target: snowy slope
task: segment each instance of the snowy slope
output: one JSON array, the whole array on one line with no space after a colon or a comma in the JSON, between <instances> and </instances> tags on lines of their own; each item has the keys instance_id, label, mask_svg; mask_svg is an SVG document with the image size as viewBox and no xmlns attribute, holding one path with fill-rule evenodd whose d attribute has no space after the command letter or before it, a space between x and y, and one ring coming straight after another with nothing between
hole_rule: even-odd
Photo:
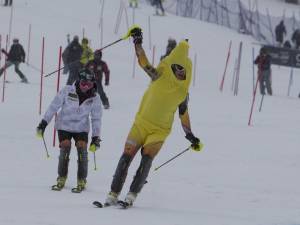
<instances>
[{"instance_id":1,"label":"snowy slope","mask_svg":"<svg viewBox=\"0 0 300 225\"><path fill-rule=\"evenodd\" d=\"M39 72L23 64L21 68L32 84L26 85L21 83L11 67L8 72L7 79L12 82L5 85L5 103L0 103L0 138L1 154L0 175L1 179L0 192L0 225L42 225L89 224L204 225L293 225L300 224L299 149L300 108L298 96L300 82L299 71L295 70L290 96L287 97L290 69L273 66L273 80L274 96L265 98L262 113L258 112L259 100L258 96L253 117L253 126L247 127L251 100L252 86L252 39L221 27L190 19L180 18L169 15L165 17L151 17L152 45L156 45L155 64L164 52L167 40L170 36L178 39L189 38L191 46L190 56L193 60L197 53L197 67L195 85L191 87L190 112L194 133L199 136L206 146L201 153L188 152L168 165L155 172L150 173L148 180L133 209L126 211L114 209L95 209L90 203L95 200L103 200L109 190L111 179L142 95L149 82L148 78L140 68L136 67L135 78L132 73L134 54L134 50L131 42L125 41L106 49L102 55L111 68L111 85L105 89L111 102L111 109L104 111L103 120L101 150L97 152L98 171L93 171L93 160L91 156L87 190L81 194L73 194L70 190L76 183L76 151L72 151L67 187L61 192L52 192L49 187L55 183L57 166L58 147L52 148L53 122L48 127L45 134L51 158L46 159L42 141L35 137L35 128L42 117L38 115L39 87ZM100 35L98 26L100 11L99 1L95 0L84 1L58 0L47 1L43 0L20 0L15 2L12 36L19 37L27 50L28 25L32 23L32 39L30 57L30 63L39 69L41 61L41 45L42 35L46 38L45 74L57 69L59 45L66 46L66 33L81 35L84 27L86 36L92 41L92 48L100 47ZM153 163L154 168L188 146L177 118L172 132L160 153ZM118 35L113 33L119 7L119 0L105 1L104 20L104 44L117 40L127 29L124 16ZM153 8L142 5L135 12L135 22L144 28L144 45L150 60L152 56L149 46L148 15L153 15ZM240 41L244 41L240 80L239 95L234 97L231 91L232 75ZM56 94L56 75L45 79L43 106L43 112ZM223 93L219 92L218 88L224 68L228 45L230 40L234 41ZM0 7L0 33L4 36L8 31L10 8ZM139 162L138 154L129 171L128 178L121 196L125 195ZM128 8L129 24L132 24L133 12ZM281 4L277 4L276 9L281 12ZM66 82L66 77L62 76L62 83Z\"/></svg>"}]
</instances>

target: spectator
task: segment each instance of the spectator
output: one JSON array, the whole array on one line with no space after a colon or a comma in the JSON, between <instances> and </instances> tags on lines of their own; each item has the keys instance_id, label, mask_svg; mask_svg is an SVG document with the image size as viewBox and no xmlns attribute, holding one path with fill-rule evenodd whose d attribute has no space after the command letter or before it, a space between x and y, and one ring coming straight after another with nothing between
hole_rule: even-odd
<instances>
[{"instance_id":1,"label":"spectator","mask_svg":"<svg viewBox=\"0 0 300 225\"><path fill-rule=\"evenodd\" d=\"M292 48L292 46L289 40L286 40L283 45L284 48Z\"/></svg>"},{"instance_id":2,"label":"spectator","mask_svg":"<svg viewBox=\"0 0 300 225\"><path fill-rule=\"evenodd\" d=\"M105 76L105 80L104 85L107 86L109 85L110 73L110 71L105 61L102 60L102 52L101 50L97 50L94 54L94 60L89 61L86 67L93 71L95 74L95 79L96 81L98 94L100 95L101 100L104 107L104 109L108 109L110 107L107 95L106 94L103 89L102 81L103 77L103 73Z\"/></svg>"},{"instance_id":3,"label":"spectator","mask_svg":"<svg viewBox=\"0 0 300 225\"><path fill-rule=\"evenodd\" d=\"M5 0L4 6L12 6L13 0Z\"/></svg>"},{"instance_id":4,"label":"spectator","mask_svg":"<svg viewBox=\"0 0 300 225\"><path fill-rule=\"evenodd\" d=\"M176 47L177 43L175 39L169 38L168 41L167 48L166 46L166 51L165 55L161 56L160 60L161 60L170 54L172 50Z\"/></svg>"},{"instance_id":5,"label":"spectator","mask_svg":"<svg viewBox=\"0 0 300 225\"><path fill-rule=\"evenodd\" d=\"M299 49L300 45L300 29L296 29L293 34L292 37L292 39L291 39L294 44L295 44L295 48L298 49Z\"/></svg>"},{"instance_id":6,"label":"spectator","mask_svg":"<svg viewBox=\"0 0 300 225\"><path fill-rule=\"evenodd\" d=\"M7 68L13 65L15 66L15 71L19 76L21 78L21 82L26 83L28 83L28 81L24 74L20 71L19 67L20 63L24 63L25 61L25 52L23 46L20 44L18 39L14 37L13 42L13 43L8 54L3 48L2 51L7 57L6 63L5 64L0 70L0 77Z\"/></svg>"},{"instance_id":7,"label":"spectator","mask_svg":"<svg viewBox=\"0 0 300 225\"><path fill-rule=\"evenodd\" d=\"M265 95L265 88L266 88L269 95L272 95L271 78L271 57L267 52L266 48L264 47L263 46L260 50L260 53L255 60L254 63L257 64L258 68L258 78L260 86L260 93L263 95Z\"/></svg>"},{"instance_id":8,"label":"spectator","mask_svg":"<svg viewBox=\"0 0 300 225\"><path fill-rule=\"evenodd\" d=\"M282 47L283 42L284 38L285 35L286 37L286 28L284 24L284 22L282 19L279 24L276 26L275 30L276 40L280 48L281 47Z\"/></svg>"},{"instance_id":9,"label":"spectator","mask_svg":"<svg viewBox=\"0 0 300 225\"><path fill-rule=\"evenodd\" d=\"M155 15L165 16L163 15L165 15L165 11L163 7L162 0L153 0L153 4L155 7ZM162 13L159 13L159 9L161 12Z\"/></svg>"},{"instance_id":10,"label":"spectator","mask_svg":"<svg viewBox=\"0 0 300 225\"><path fill-rule=\"evenodd\" d=\"M129 0L129 6L132 8L137 8L138 6L138 0Z\"/></svg>"},{"instance_id":11,"label":"spectator","mask_svg":"<svg viewBox=\"0 0 300 225\"><path fill-rule=\"evenodd\" d=\"M69 74L67 82L67 85L72 85L78 78L79 71L81 67L80 58L81 60L82 51L83 53L82 47L79 42L79 37L76 35L75 35L71 43L67 46L62 55L63 63L64 61L65 66L67 65L69 69Z\"/></svg>"}]
</instances>

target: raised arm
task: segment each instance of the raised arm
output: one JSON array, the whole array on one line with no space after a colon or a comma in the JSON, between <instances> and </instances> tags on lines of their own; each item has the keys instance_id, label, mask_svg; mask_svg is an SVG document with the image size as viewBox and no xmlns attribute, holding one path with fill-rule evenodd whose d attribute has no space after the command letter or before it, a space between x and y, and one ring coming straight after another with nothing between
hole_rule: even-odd
<instances>
[{"instance_id":1,"label":"raised arm","mask_svg":"<svg viewBox=\"0 0 300 225\"><path fill-rule=\"evenodd\" d=\"M129 30L130 34L130 35L133 39L133 41L135 45L135 49L136 55L138 59L139 64L147 74L152 80L153 81L157 79L158 79L159 75L156 69L150 64L148 59L142 46L142 41L143 39L142 32L141 28L135 26Z\"/></svg>"}]
</instances>

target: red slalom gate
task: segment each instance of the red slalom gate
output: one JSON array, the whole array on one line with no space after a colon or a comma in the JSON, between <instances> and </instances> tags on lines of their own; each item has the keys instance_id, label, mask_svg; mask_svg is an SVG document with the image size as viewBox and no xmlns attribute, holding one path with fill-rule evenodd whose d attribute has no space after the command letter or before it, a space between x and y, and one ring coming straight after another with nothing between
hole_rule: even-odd
<instances>
[{"instance_id":1,"label":"red slalom gate","mask_svg":"<svg viewBox=\"0 0 300 225\"><path fill-rule=\"evenodd\" d=\"M220 86L219 88L222 93L223 89L225 78L228 65L228 64L230 57L232 42L231 40L230 42L228 52L226 62L224 71L223 76L221 81Z\"/></svg>"}]
</instances>

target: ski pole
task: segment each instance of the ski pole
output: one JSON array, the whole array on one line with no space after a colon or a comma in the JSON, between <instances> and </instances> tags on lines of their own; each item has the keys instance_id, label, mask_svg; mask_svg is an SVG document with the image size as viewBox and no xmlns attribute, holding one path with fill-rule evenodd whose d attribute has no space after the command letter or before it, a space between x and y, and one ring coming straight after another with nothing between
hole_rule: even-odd
<instances>
[{"instance_id":1,"label":"ski pole","mask_svg":"<svg viewBox=\"0 0 300 225\"><path fill-rule=\"evenodd\" d=\"M94 155L94 170L96 171L97 170L96 159L95 151L93 155Z\"/></svg>"},{"instance_id":2,"label":"ski pole","mask_svg":"<svg viewBox=\"0 0 300 225\"><path fill-rule=\"evenodd\" d=\"M263 102L265 94L263 94L261 100L259 110L260 113L261 111Z\"/></svg>"},{"instance_id":3,"label":"ski pole","mask_svg":"<svg viewBox=\"0 0 300 225\"><path fill-rule=\"evenodd\" d=\"M77 61L72 62L68 64L67 64L59 69L54 71L50 73L45 75L44 77L46 77L50 76L55 73L63 69L67 66L69 66L75 63L79 62L79 60L75 60ZM111 46L123 40L125 40L125 37L121 38L101 48L96 51L101 51L106 48Z\"/></svg>"},{"instance_id":4,"label":"ski pole","mask_svg":"<svg viewBox=\"0 0 300 225\"><path fill-rule=\"evenodd\" d=\"M45 149L47 156L47 158L50 158L50 156L48 152L47 146L44 138L44 134L42 137Z\"/></svg>"},{"instance_id":5,"label":"ski pole","mask_svg":"<svg viewBox=\"0 0 300 225\"><path fill-rule=\"evenodd\" d=\"M163 166L167 164L171 161L175 159L176 158L189 150L190 150L191 146L189 146L189 147L176 155L164 163L154 169L154 171L156 171Z\"/></svg>"}]
</instances>

